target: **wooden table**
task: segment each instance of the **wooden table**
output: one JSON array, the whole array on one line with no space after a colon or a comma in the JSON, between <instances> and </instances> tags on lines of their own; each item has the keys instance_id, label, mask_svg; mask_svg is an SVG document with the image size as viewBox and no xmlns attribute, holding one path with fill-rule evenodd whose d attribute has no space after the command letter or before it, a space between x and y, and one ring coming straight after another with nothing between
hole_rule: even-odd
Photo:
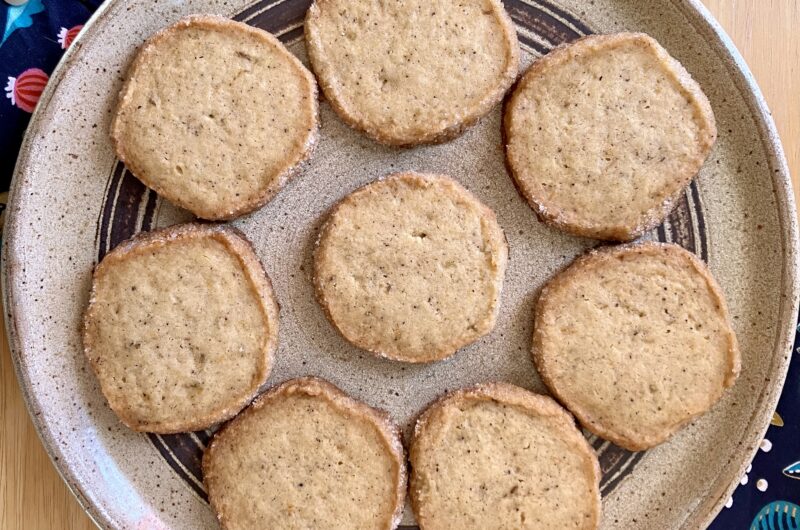
<instances>
[{"instance_id":1,"label":"wooden table","mask_svg":"<svg viewBox=\"0 0 800 530\"><path fill-rule=\"evenodd\" d=\"M5 329L0 330L0 528L8 530L71 529L81 530L95 528L62 482L44 450L27 413L14 373L5 337ZM800 171L800 34L796 31L800 20L800 0L703 0L729 34L749 64L768 101L779 130L793 176L796 198Z\"/></svg>"}]
</instances>

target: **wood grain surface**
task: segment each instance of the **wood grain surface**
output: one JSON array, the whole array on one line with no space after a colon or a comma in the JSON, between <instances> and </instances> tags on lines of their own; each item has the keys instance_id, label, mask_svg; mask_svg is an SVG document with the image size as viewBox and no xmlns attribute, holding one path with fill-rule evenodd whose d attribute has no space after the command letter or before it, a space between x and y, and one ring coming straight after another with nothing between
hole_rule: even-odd
<instances>
[{"instance_id":1,"label":"wood grain surface","mask_svg":"<svg viewBox=\"0 0 800 530\"><path fill-rule=\"evenodd\" d=\"M90 529L94 526L67 489L44 451L26 410L13 369L3 327L0 333L0 529L9 530ZM800 22L800 0L703 0L731 37L750 66L768 101L783 141L795 185L795 197L799 187L797 177L800 173L800 66L800 34L796 30Z\"/></svg>"}]
</instances>

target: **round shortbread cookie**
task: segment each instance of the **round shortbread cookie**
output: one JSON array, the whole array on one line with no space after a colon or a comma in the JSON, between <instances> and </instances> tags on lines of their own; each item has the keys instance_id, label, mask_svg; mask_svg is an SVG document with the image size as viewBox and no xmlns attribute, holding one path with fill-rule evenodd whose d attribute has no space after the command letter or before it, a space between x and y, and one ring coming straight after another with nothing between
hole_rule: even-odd
<instances>
[{"instance_id":1,"label":"round shortbread cookie","mask_svg":"<svg viewBox=\"0 0 800 530\"><path fill-rule=\"evenodd\" d=\"M316 139L318 106L316 83L311 74L275 37L262 30L217 16L203 15L188 17L154 35L144 44L129 69L112 126L111 135L117 155L137 178L171 202L204 219L220 220L233 218L256 209L273 197L308 155Z\"/></svg>"},{"instance_id":2,"label":"round shortbread cookie","mask_svg":"<svg viewBox=\"0 0 800 530\"><path fill-rule=\"evenodd\" d=\"M210 501L223 528L249 530L287 528L329 528L390 530L398 525L404 504L406 488L406 464L399 431L384 413L353 399L331 384L320 379L307 377L288 381L264 394L214 436L203 457L203 475Z\"/></svg>"},{"instance_id":3,"label":"round shortbread cookie","mask_svg":"<svg viewBox=\"0 0 800 530\"><path fill-rule=\"evenodd\" d=\"M371 0L316 0L309 9L304 27L310 61L324 93L334 109L345 122L381 143L404 146L445 141L456 136L483 116L499 102L518 74L519 46L514 25L499 0L392 0L376 3Z\"/></svg>"},{"instance_id":4,"label":"round shortbread cookie","mask_svg":"<svg viewBox=\"0 0 800 530\"><path fill-rule=\"evenodd\" d=\"M533 356L542 380L588 430L629 450L643 450L663 442L679 429L712 407L736 380L740 367L738 348L727 308L720 289L703 263L678 245L645 243L597 249L579 258L544 287L536 307L533 340Z\"/></svg>"},{"instance_id":5,"label":"round shortbread cookie","mask_svg":"<svg viewBox=\"0 0 800 530\"><path fill-rule=\"evenodd\" d=\"M552 399L505 383L491 383L453 392L431 405L418 420L410 450L411 477L410 496L415 515L422 530L448 530L465 528L496 529L594 529L599 526L601 507L599 487L600 468L595 454L576 426L572 417Z\"/></svg>"},{"instance_id":6,"label":"round shortbread cookie","mask_svg":"<svg viewBox=\"0 0 800 530\"><path fill-rule=\"evenodd\" d=\"M672 209L675 201L699 170L716 140L715 119L710 105L700 87L678 61L673 58L652 38L643 34L620 33L587 37L556 49L534 63L521 79L505 106L504 125L507 162L518 188L541 220L576 235L611 240L632 240L662 222Z\"/></svg>"},{"instance_id":7,"label":"round shortbread cookie","mask_svg":"<svg viewBox=\"0 0 800 530\"><path fill-rule=\"evenodd\" d=\"M410 362L429 362L445 358L491 331L496 320L508 254L505 237L492 211L448 176L398 173L360 188L343 199L334 207L321 230L315 254L315 284L318 298L333 325L354 345L386 358Z\"/></svg>"},{"instance_id":8,"label":"round shortbread cookie","mask_svg":"<svg viewBox=\"0 0 800 530\"><path fill-rule=\"evenodd\" d=\"M270 373L278 332L278 308L269 279L248 241L238 230L226 226L205 224L184 224L141 234L121 244L105 256L95 269L90 300L84 319L84 348L111 408L128 427L140 431L170 433L200 430L232 417L250 401Z\"/></svg>"}]
</instances>

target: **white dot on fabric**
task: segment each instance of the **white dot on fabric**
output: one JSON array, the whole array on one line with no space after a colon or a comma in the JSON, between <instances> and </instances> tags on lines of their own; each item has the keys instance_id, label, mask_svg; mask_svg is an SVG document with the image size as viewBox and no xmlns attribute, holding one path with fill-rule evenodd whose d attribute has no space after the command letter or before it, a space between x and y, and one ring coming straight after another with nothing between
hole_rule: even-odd
<instances>
[{"instance_id":1,"label":"white dot on fabric","mask_svg":"<svg viewBox=\"0 0 800 530\"><path fill-rule=\"evenodd\" d=\"M752 464L749 464L746 470L746 473L749 473L752 469Z\"/></svg>"},{"instance_id":2,"label":"white dot on fabric","mask_svg":"<svg viewBox=\"0 0 800 530\"><path fill-rule=\"evenodd\" d=\"M748 482L748 477L749 476L745 475L741 478L740 483L742 485L746 485Z\"/></svg>"},{"instance_id":3,"label":"white dot on fabric","mask_svg":"<svg viewBox=\"0 0 800 530\"><path fill-rule=\"evenodd\" d=\"M731 508L733 504L733 500L732 497L729 497L725 504L725 508Z\"/></svg>"},{"instance_id":4,"label":"white dot on fabric","mask_svg":"<svg viewBox=\"0 0 800 530\"><path fill-rule=\"evenodd\" d=\"M766 439L763 439L760 445L761 450L765 452L769 452L772 448L772 444L770 440Z\"/></svg>"},{"instance_id":5,"label":"white dot on fabric","mask_svg":"<svg viewBox=\"0 0 800 530\"><path fill-rule=\"evenodd\" d=\"M768 481L762 478L757 481L756 486L758 490L763 492L767 490L768 486Z\"/></svg>"}]
</instances>

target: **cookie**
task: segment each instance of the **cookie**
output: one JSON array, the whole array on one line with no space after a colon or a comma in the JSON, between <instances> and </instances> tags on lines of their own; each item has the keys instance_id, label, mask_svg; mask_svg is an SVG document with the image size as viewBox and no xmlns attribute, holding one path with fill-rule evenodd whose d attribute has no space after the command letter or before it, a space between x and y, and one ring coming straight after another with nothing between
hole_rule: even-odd
<instances>
[{"instance_id":1,"label":"cookie","mask_svg":"<svg viewBox=\"0 0 800 530\"><path fill-rule=\"evenodd\" d=\"M225 226L206 224L184 224L138 235L116 247L95 268L89 304L84 317L84 348L110 406L126 426L138 431L169 433L200 430L232 417L250 401L270 373L278 334L278 308L269 279L248 241L238 230Z\"/></svg>"},{"instance_id":2,"label":"cookie","mask_svg":"<svg viewBox=\"0 0 800 530\"><path fill-rule=\"evenodd\" d=\"M317 102L316 83L309 71L275 38L265 31L217 16L202 15L188 17L156 34L143 45L128 71L111 129L112 141L117 155L137 178L164 198L203 219L227 220L257 209L274 196L308 155L317 137Z\"/></svg>"},{"instance_id":3,"label":"cookie","mask_svg":"<svg viewBox=\"0 0 800 530\"><path fill-rule=\"evenodd\" d=\"M715 120L709 101L687 71L652 38L643 34L621 33L586 37L556 49L534 63L524 75L507 102L504 115L504 129L507 164L519 190L541 220L576 235L608 240L628 241L634 239L661 223L702 165L716 140Z\"/></svg>"},{"instance_id":4,"label":"cookie","mask_svg":"<svg viewBox=\"0 0 800 530\"><path fill-rule=\"evenodd\" d=\"M497 104L518 74L519 46L514 25L499 0L392 0L376 3L371 0L316 0L308 10L305 25L306 44L312 66L325 96L339 116L352 127L385 144L403 146L446 141L458 135Z\"/></svg>"},{"instance_id":5,"label":"cookie","mask_svg":"<svg viewBox=\"0 0 800 530\"><path fill-rule=\"evenodd\" d=\"M347 196L333 208L321 230L316 249L314 282L318 299L332 323L352 344L383 357L414 363L440 360L491 331L495 324L508 254L505 237L492 211L456 182L447 176L399 173L366 185Z\"/></svg>"},{"instance_id":6,"label":"cookie","mask_svg":"<svg viewBox=\"0 0 800 530\"><path fill-rule=\"evenodd\" d=\"M647 449L661 443L682 427L711 408L735 381L740 369L738 346L721 290L702 261L676 244L643 243L591 251L555 277L543 288L535 310L533 357L540 376L554 394L588 430L631 451Z\"/></svg>"},{"instance_id":7,"label":"cookie","mask_svg":"<svg viewBox=\"0 0 800 530\"><path fill-rule=\"evenodd\" d=\"M601 508L599 486L600 470L596 455L575 425L573 418L550 397L535 394L506 383L491 383L456 391L437 401L425 411L417 422L410 450L411 477L409 490L414 513L422 530L474 528L487 529L527 528L534 529L594 529L599 527Z\"/></svg>"},{"instance_id":8,"label":"cookie","mask_svg":"<svg viewBox=\"0 0 800 530\"><path fill-rule=\"evenodd\" d=\"M214 436L203 457L203 475L209 498L223 528L249 530L283 528L337 528L387 530L396 528L404 505L406 486L405 458L399 431L384 413L355 400L330 383L317 378L307 377L288 381L264 394Z\"/></svg>"}]
</instances>

